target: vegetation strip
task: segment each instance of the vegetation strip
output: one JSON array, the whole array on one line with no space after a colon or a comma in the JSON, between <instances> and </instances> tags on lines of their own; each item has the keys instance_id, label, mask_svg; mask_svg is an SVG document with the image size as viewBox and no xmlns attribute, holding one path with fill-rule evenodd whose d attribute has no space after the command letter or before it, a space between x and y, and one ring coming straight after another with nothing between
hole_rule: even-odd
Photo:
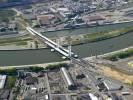
<instances>
[{"instance_id":1,"label":"vegetation strip","mask_svg":"<svg viewBox=\"0 0 133 100\"><path fill-rule=\"evenodd\" d=\"M133 48L131 48L124 51L121 51L110 55L106 57L103 58L113 61L117 61L118 59L122 59L133 56Z\"/></svg>"},{"instance_id":2,"label":"vegetation strip","mask_svg":"<svg viewBox=\"0 0 133 100\"><path fill-rule=\"evenodd\" d=\"M117 30L107 32L109 31L105 31L96 33L88 34L84 35L84 37L85 41L90 42L94 42L103 40L115 37L128 33L133 31L133 27L126 27L128 28L124 28Z\"/></svg>"}]
</instances>

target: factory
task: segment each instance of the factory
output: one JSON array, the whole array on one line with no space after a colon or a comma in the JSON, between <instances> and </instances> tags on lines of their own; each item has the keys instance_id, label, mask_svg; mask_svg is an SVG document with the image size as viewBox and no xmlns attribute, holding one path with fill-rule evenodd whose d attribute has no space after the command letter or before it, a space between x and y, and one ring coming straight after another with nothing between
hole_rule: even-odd
<instances>
[{"instance_id":1,"label":"factory","mask_svg":"<svg viewBox=\"0 0 133 100\"><path fill-rule=\"evenodd\" d=\"M0 75L0 89L3 89L5 84L6 79L6 75Z\"/></svg>"},{"instance_id":2,"label":"factory","mask_svg":"<svg viewBox=\"0 0 133 100\"><path fill-rule=\"evenodd\" d=\"M103 83L107 90L110 91L119 90L123 87L119 84L115 83L108 80L104 80Z\"/></svg>"},{"instance_id":3,"label":"factory","mask_svg":"<svg viewBox=\"0 0 133 100\"><path fill-rule=\"evenodd\" d=\"M98 99L94 94L90 93L84 93L86 94L82 94L78 95L78 100L98 100Z\"/></svg>"},{"instance_id":4,"label":"factory","mask_svg":"<svg viewBox=\"0 0 133 100\"><path fill-rule=\"evenodd\" d=\"M90 93L89 94L89 95L91 99L92 100L98 100L98 99L94 94Z\"/></svg>"},{"instance_id":5,"label":"factory","mask_svg":"<svg viewBox=\"0 0 133 100\"><path fill-rule=\"evenodd\" d=\"M61 70L61 71L63 75L64 80L65 78L65 82L69 90L77 89L76 88L76 86L73 80L70 75L67 71L66 68L62 67Z\"/></svg>"}]
</instances>

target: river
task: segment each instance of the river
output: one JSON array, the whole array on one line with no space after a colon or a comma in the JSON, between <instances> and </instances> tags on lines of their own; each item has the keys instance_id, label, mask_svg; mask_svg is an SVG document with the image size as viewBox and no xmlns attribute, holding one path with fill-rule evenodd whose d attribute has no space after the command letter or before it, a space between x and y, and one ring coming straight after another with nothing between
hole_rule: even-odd
<instances>
[{"instance_id":1,"label":"river","mask_svg":"<svg viewBox=\"0 0 133 100\"><path fill-rule=\"evenodd\" d=\"M48 49L40 49L36 50L24 50L4 51L0 51L0 66L6 66L21 65L36 64L47 63L51 62L62 61L61 56L61 55L55 52L52 52ZM128 47L133 45L133 32L132 32L125 34L118 37L113 38L101 41L90 43L85 44L81 45L77 45L72 47L72 51L78 54L80 58L85 57L92 56L98 54L102 54L110 52L121 49ZM96 32L100 31L109 30L117 29L122 27L133 26L133 22L129 23L121 24L105 26L101 26L90 28L84 28L80 29L68 30L52 32L45 33L43 33L49 37L65 35L81 34L82 33Z\"/></svg>"}]
</instances>

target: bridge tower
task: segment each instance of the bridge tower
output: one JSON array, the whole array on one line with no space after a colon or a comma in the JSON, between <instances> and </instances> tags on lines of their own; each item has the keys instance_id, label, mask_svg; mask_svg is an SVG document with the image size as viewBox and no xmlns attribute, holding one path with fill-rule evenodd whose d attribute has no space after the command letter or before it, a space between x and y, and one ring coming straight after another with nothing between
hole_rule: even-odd
<instances>
[{"instance_id":1,"label":"bridge tower","mask_svg":"<svg viewBox=\"0 0 133 100\"><path fill-rule=\"evenodd\" d=\"M71 45L68 46L69 53L69 57L71 57L72 53L71 55Z\"/></svg>"}]
</instances>

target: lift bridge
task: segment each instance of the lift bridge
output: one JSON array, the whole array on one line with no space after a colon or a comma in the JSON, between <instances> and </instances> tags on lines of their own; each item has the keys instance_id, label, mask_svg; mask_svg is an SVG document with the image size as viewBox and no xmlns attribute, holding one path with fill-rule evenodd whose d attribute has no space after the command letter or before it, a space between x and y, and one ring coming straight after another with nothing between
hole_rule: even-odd
<instances>
[{"instance_id":1,"label":"lift bridge","mask_svg":"<svg viewBox=\"0 0 133 100\"><path fill-rule=\"evenodd\" d=\"M64 59L69 58L70 59L72 57L76 58L79 56L77 55L72 52L71 51L71 46L69 46L69 49L67 49L59 45L59 43L56 43L50 39L36 31L30 27L28 27L30 26L26 27L26 29L30 34L38 39L42 42L46 44L50 47L52 48L51 51L55 51L54 50L58 52L64 56L62 58Z\"/></svg>"}]
</instances>

